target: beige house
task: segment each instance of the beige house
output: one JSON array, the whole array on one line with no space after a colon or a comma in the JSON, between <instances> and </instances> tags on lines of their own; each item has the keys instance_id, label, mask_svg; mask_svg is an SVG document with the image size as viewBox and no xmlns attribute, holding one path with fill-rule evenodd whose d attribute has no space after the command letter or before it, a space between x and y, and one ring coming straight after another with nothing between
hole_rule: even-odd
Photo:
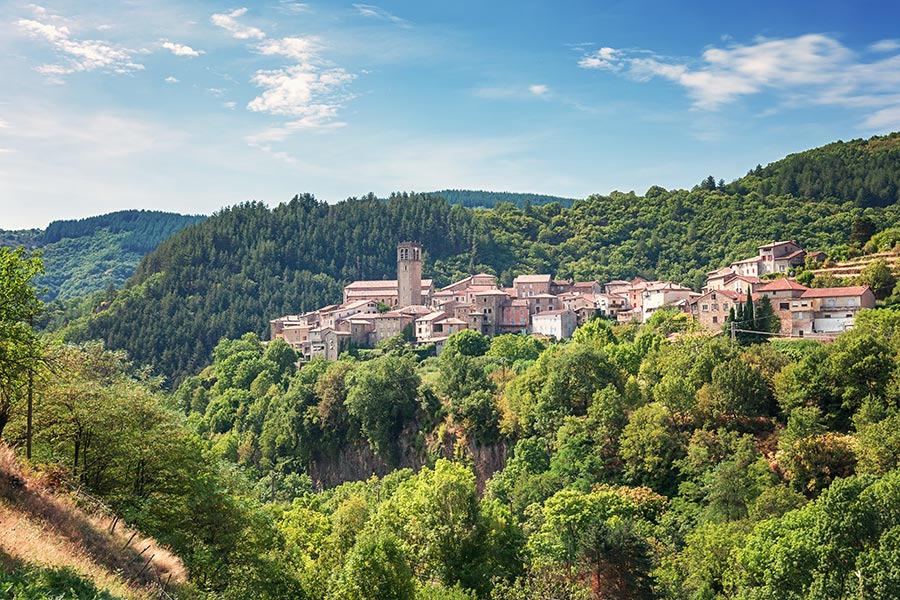
<instances>
[{"instance_id":1,"label":"beige house","mask_svg":"<svg viewBox=\"0 0 900 600\"><path fill-rule=\"evenodd\" d=\"M513 282L513 286L516 290L516 297L521 298L526 298L543 294L549 294L552 283L552 277L548 274L540 274L536 275L521 275L515 278Z\"/></svg>"},{"instance_id":2,"label":"beige house","mask_svg":"<svg viewBox=\"0 0 900 600\"><path fill-rule=\"evenodd\" d=\"M874 308L876 303L875 295L867 285L835 288L814 288L806 290L802 295L791 300L791 335L796 337L813 336L823 336L832 337L852 327L856 313L863 308Z\"/></svg>"},{"instance_id":3,"label":"beige house","mask_svg":"<svg viewBox=\"0 0 900 600\"><path fill-rule=\"evenodd\" d=\"M359 300L372 300L392 307L399 306L399 287L398 280L389 280L355 281L346 286L343 291L343 303ZM424 302L428 302L434 292L433 281L429 279L421 279L421 296Z\"/></svg>"},{"instance_id":4,"label":"beige house","mask_svg":"<svg viewBox=\"0 0 900 600\"><path fill-rule=\"evenodd\" d=\"M341 353L349 350L351 341L351 334L347 331L337 331L328 327L312 329L309 333L309 349L303 353L309 357L323 357L327 360L333 361L338 359Z\"/></svg>"},{"instance_id":5,"label":"beige house","mask_svg":"<svg viewBox=\"0 0 900 600\"><path fill-rule=\"evenodd\" d=\"M792 321L791 304L794 299L798 298L809 289L793 280L786 278L779 278L759 286L754 297L754 302L763 296L768 296L773 310L780 320L780 334L790 335L792 330Z\"/></svg>"},{"instance_id":6,"label":"beige house","mask_svg":"<svg viewBox=\"0 0 900 600\"><path fill-rule=\"evenodd\" d=\"M547 336L551 336L557 339L567 339L571 337L577 327L576 316L573 311L566 309L546 311L532 315L532 333Z\"/></svg>"},{"instance_id":7,"label":"beige house","mask_svg":"<svg viewBox=\"0 0 900 600\"><path fill-rule=\"evenodd\" d=\"M680 301L690 299L694 292L690 289L673 282L653 282L645 285L642 291L642 299L641 303L642 311L641 321L645 322L655 310L668 305L674 305Z\"/></svg>"},{"instance_id":8,"label":"beige house","mask_svg":"<svg viewBox=\"0 0 900 600\"><path fill-rule=\"evenodd\" d=\"M709 330L720 330L727 320L731 310L736 304L743 301L741 295L729 290L713 289L704 293L690 302L690 314L700 325Z\"/></svg>"}]
</instances>

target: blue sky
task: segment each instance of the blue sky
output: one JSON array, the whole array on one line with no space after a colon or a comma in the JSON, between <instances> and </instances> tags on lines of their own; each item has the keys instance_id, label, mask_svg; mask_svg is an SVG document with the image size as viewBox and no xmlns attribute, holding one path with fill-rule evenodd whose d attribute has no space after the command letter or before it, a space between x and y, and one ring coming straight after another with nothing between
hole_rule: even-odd
<instances>
[{"instance_id":1,"label":"blue sky","mask_svg":"<svg viewBox=\"0 0 900 600\"><path fill-rule=\"evenodd\" d=\"M134 208L208 214L224 206L254 199L273 206L305 191L331 202L362 194L461 188L531 192L577 197L617 190L643 192L650 186L690 187L709 174L730 181L755 166L826 142L900 131L900 3L892 1L701 2L641 1L393 2L177 2L170 0L81 1L75 2L3 3L0 14L0 229L43 227L50 221Z\"/></svg>"}]
</instances>

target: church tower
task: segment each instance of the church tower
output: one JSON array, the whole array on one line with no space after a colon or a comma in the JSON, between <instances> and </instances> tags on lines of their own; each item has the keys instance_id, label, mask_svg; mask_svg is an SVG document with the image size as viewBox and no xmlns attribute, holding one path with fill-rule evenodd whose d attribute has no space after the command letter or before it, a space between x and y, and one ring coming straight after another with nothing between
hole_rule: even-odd
<instances>
[{"instance_id":1,"label":"church tower","mask_svg":"<svg viewBox=\"0 0 900 600\"><path fill-rule=\"evenodd\" d=\"M397 256L398 306L422 305L422 269L421 244L417 242L402 242L398 245Z\"/></svg>"}]
</instances>

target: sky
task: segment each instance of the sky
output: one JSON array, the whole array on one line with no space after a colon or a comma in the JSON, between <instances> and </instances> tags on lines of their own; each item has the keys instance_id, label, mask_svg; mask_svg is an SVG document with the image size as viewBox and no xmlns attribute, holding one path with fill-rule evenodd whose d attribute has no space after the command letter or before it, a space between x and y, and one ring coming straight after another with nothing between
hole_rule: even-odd
<instances>
[{"instance_id":1,"label":"sky","mask_svg":"<svg viewBox=\"0 0 900 600\"><path fill-rule=\"evenodd\" d=\"M688 189L709 175L729 181L788 154L828 143L900 131L900 3L894 0L709 2L689 1L380 1L376 4L330 1L219 2L162 0L0 2L0 229L44 228L51 220L77 218L134 208L203 214L249 200L274 206L304 192L330 202L372 193L469 189L539 193L578 198L617 190L643 193L651 185Z\"/></svg>"}]
</instances>

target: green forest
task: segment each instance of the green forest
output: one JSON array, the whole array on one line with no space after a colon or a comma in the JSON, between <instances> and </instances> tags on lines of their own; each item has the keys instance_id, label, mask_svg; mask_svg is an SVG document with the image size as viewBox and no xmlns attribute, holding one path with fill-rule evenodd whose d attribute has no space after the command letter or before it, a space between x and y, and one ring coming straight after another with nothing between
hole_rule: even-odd
<instances>
[{"instance_id":1,"label":"green forest","mask_svg":"<svg viewBox=\"0 0 900 600\"><path fill-rule=\"evenodd\" d=\"M442 190L429 194L439 196L451 204L456 204L471 208L491 208L500 203L508 203L524 210L527 206L542 205L553 203L557 203L567 208L571 207L576 199L539 194L466 190Z\"/></svg>"},{"instance_id":2,"label":"green forest","mask_svg":"<svg viewBox=\"0 0 900 600\"><path fill-rule=\"evenodd\" d=\"M45 230L0 231L0 246L15 247L21 246L42 252L45 273L36 279L36 284L41 291L41 298L48 302L59 300L56 310L62 310L64 303L77 305L82 298L93 293L120 287L131 277L143 256L155 249L163 240L187 226L201 221L204 217L143 210L128 210L77 220L52 221Z\"/></svg>"},{"instance_id":3,"label":"green forest","mask_svg":"<svg viewBox=\"0 0 900 600\"><path fill-rule=\"evenodd\" d=\"M757 245L778 239L795 239L808 250L821 250L838 259L857 253L866 239L851 239L854 223L864 219L876 240L889 248L900 240L896 184L900 179L900 133L884 137L834 144L787 157L727 184L710 177L690 190L668 190L654 185L641 197L632 192L592 196L567 208L557 203L518 207L504 201L490 209L472 209L449 204L438 196L400 193L382 201L371 195L330 205L304 194L270 209L256 202L223 209L202 223L175 234L142 260L135 274L118 294L101 297L81 311L82 319L75 312L51 320L52 328L67 323L66 338L72 341L103 339L109 348L126 349L134 361L150 365L174 386L209 363L217 341L253 332L265 338L270 318L311 310L340 300L342 287L353 280L394 278L396 242L415 239L423 244L426 277L433 277L438 287L476 272L494 273L505 286L521 273L552 273L555 277L600 281L638 276L673 280L699 290L708 271L755 254Z\"/></svg>"}]
</instances>

